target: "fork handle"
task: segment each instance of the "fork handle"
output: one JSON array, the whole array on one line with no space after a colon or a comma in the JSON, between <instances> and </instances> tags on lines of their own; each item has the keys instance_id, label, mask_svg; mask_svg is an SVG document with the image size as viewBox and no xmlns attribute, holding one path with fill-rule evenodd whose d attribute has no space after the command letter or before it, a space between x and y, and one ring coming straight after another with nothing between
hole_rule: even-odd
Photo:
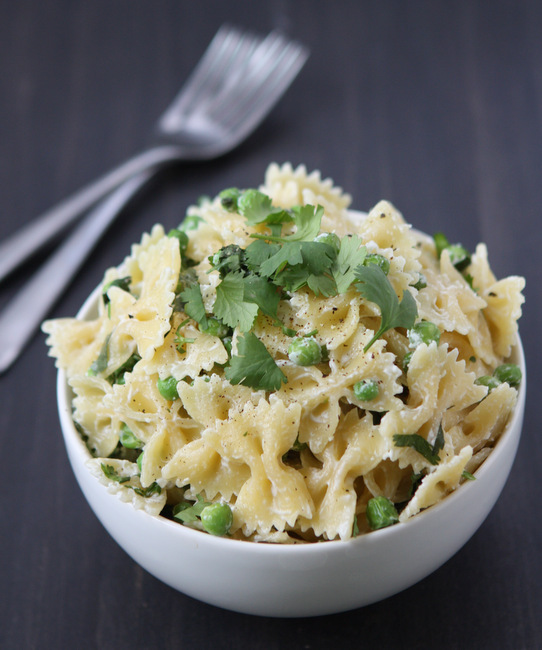
<instances>
[{"instance_id":1,"label":"fork handle","mask_svg":"<svg viewBox=\"0 0 542 650\"><path fill-rule=\"evenodd\" d=\"M18 357L50 309L70 282L104 232L121 210L139 190L154 174L155 168L141 173L127 181L94 209L88 215L58 249L31 278L0 313L0 374L9 368Z\"/></svg>"},{"instance_id":2,"label":"fork handle","mask_svg":"<svg viewBox=\"0 0 542 650\"><path fill-rule=\"evenodd\" d=\"M163 145L147 150L128 160L49 210L20 229L0 243L0 282L12 271L79 217L83 213L127 179L147 169L180 159L181 151L179 147Z\"/></svg>"}]
</instances>

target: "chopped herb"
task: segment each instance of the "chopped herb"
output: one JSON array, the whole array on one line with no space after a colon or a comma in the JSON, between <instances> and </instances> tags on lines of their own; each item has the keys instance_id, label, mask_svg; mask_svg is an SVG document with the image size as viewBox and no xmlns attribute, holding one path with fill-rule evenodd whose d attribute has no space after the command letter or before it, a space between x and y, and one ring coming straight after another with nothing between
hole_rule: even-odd
<instances>
[{"instance_id":1,"label":"chopped herb","mask_svg":"<svg viewBox=\"0 0 542 650\"><path fill-rule=\"evenodd\" d=\"M233 384L242 384L258 390L274 391L279 389L282 382L286 382L287 378L277 365L263 343L250 331L243 337L239 337L237 341L238 354L231 357L229 363L225 369L226 378Z\"/></svg>"},{"instance_id":2,"label":"chopped herb","mask_svg":"<svg viewBox=\"0 0 542 650\"><path fill-rule=\"evenodd\" d=\"M174 228L169 231L167 236L170 238L176 238L179 242L179 250L182 258L184 256L189 242L188 236L184 230Z\"/></svg>"},{"instance_id":3,"label":"chopped herb","mask_svg":"<svg viewBox=\"0 0 542 650\"><path fill-rule=\"evenodd\" d=\"M103 288L102 292L102 296L103 302L108 308L108 315L110 318L110 299L108 295L109 289L114 286L117 287L126 292L129 292L131 281L130 275L125 277L116 279L110 282Z\"/></svg>"},{"instance_id":4,"label":"chopped herb","mask_svg":"<svg viewBox=\"0 0 542 650\"><path fill-rule=\"evenodd\" d=\"M353 518L352 533L352 537L354 538L358 536L359 534L359 529L357 516L355 513Z\"/></svg>"},{"instance_id":5,"label":"chopped herb","mask_svg":"<svg viewBox=\"0 0 542 650\"><path fill-rule=\"evenodd\" d=\"M254 274L251 274L243 278L243 300L249 302L256 304L262 312L272 318L276 319L278 307L281 297L280 291L276 285L269 283L266 279Z\"/></svg>"},{"instance_id":6,"label":"chopped herb","mask_svg":"<svg viewBox=\"0 0 542 650\"><path fill-rule=\"evenodd\" d=\"M393 503L386 496L379 496L371 499L367 502L366 514L367 520L371 529L376 530L395 524L400 520L396 509Z\"/></svg>"},{"instance_id":7,"label":"chopped herb","mask_svg":"<svg viewBox=\"0 0 542 650\"><path fill-rule=\"evenodd\" d=\"M286 211L281 208L274 207L270 197L259 191L254 189L248 189L237 200L239 213L245 217L250 225L256 225L260 223L281 223L285 221L291 221L292 217Z\"/></svg>"},{"instance_id":8,"label":"chopped herb","mask_svg":"<svg viewBox=\"0 0 542 650\"><path fill-rule=\"evenodd\" d=\"M108 479L112 480L121 484L130 481L131 477L127 476L122 476L118 474L112 465L107 465L101 462L101 467L104 474Z\"/></svg>"},{"instance_id":9,"label":"chopped herb","mask_svg":"<svg viewBox=\"0 0 542 650\"><path fill-rule=\"evenodd\" d=\"M148 497L154 494L161 494L161 487L157 482L153 482L152 484L145 488L141 488L134 486L126 486L131 488L137 495L144 497Z\"/></svg>"},{"instance_id":10,"label":"chopped herb","mask_svg":"<svg viewBox=\"0 0 542 650\"><path fill-rule=\"evenodd\" d=\"M125 384L125 374L132 372L134 367L141 359L140 355L138 353L134 353L128 358L126 362L115 371L108 376L107 379L111 384L118 384L122 385Z\"/></svg>"},{"instance_id":11,"label":"chopped herb","mask_svg":"<svg viewBox=\"0 0 542 650\"><path fill-rule=\"evenodd\" d=\"M198 323L203 328L207 327L207 318L200 286L197 282L184 289L180 294L184 304L183 308L185 313Z\"/></svg>"},{"instance_id":12,"label":"chopped herb","mask_svg":"<svg viewBox=\"0 0 542 650\"><path fill-rule=\"evenodd\" d=\"M408 290L404 291L402 300L400 301L386 275L378 265L372 264L368 266L358 266L354 274L359 281L355 286L364 298L378 305L381 311L381 326L369 343L364 347L365 353L380 336L390 329L398 327L411 328L414 324L417 314L416 301Z\"/></svg>"},{"instance_id":13,"label":"chopped herb","mask_svg":"<svg viewBox=\"0 0 542 650\"><path fill-rule=\"evenodd\" d=\"M216 299L213 307L214 315L227 325L233 328L239 326L242 332L247 332L251 329L258 312L258 305L245 299L245 289L243 279L243 274L239 272L228 273L217 287L216 292Z\"/></svg>"},{"instance_id":14,"label":"chopped herb","mask_svg":"<svg viewBox=\"0 0 542 650\"><path fill-rule=\"evenodd\" d=\"M207 318L207 322L206 326L200 325L200 331L204 333L221 339L225 339L226 337L230 337L232 332L231 328L222 323L220 320L212 316Z\"/></svg>"},{"instance_id":15,"label":"chopped herb","mask_svg":"<svg viewBox=\"0 0 542 650\"><path fill-rule=\"evenodd\" d=\"M438 453L432 445L424 438L418 434L395 434L393 437L394 444L398 447L411 447L425 458L429 462L433 465L439 464L440 460Z\"/></svg>"},{"instance_id":16,"label":"chopped herb","mask_svg":"<svg viewBox=\"0 0 542 650\"><path fill-rule=\"evenodd\" d=\"M356 277L355 272L357 267L363 264L366 257L366 249L362 244L362 240L356 235L349 237L344 237L340 243L340 249L332 269L332 274L335 281L338 293L342 293L346 292Z\"/></svg>"},{"instance_id":17,"label":"chopped herb","mask_svg":"<svg viewBox=\"0 0 542 650\"><path fill-rule=\"evenodd\" d=\"M182 354L186 352L185 345L187 343L193 343L197 339L190 337L186 337L179 332L187 323L190 319L186 319L179 325L176 331L176 335L174 341L178 352Z\"/></svg>"},{"instance_id":18,"label":"chopped herb","mask_svg":"<svg viewBox=\"0 0 542 650\"><path fill-rule=\"evenodd\" d=\"M245 260L246 255L245 250L234 244L232 244L222 248L209 257L209 260L213 268L219 272L221 278L224 278L227 274L240 271L244 273L248 271Z\"/></svg>"},{"instance_id":19,"label":"chopped herb","mask_svg":"<svg viewBox=\"0 0 542 650\"><path fill-rule=\"evenodd\" d=\"M437 435L434 442L432 452L438 456L440 452L444 447L445 443L444 432L443 433L442 423L440 423L438 428Z\"/></svg>"},{"instance_id":20,"label":"chopped herb","mask_svg":"<svg viewBox=\"0 0 542 650\"><path fill-rule=\"evenodd\" d=\"M208 502L204 501L200 495L197 495L197 501L195 502L183 501L175 505L173 509L173 516L174 518L182 521L183 523L188 524L198 521L204 508L211 504Z\"/></svg>"},{"instance_id":21,"label":"chopped herb","mask_svg":"<svg viewBox=\"0 0 542 650\"><path fill-rule=\"evenodd\" d=\"M476 480L476 477L468 471L464 470L462 473L462 477L463 479L471 481Z\"/></svg>"},{"instance_id":22,"label":"chopped herb","mask_svg":"<svg viewBox=\"0 0 542 650\"><path fill-rule=\"evenodd\" d=\"M111 336L111 333L106 336L103 344L99 354L97 358L91 365L87 372L88 376L95 376L99 375L104 372L107 368L109 357L109 344Z\"/></svg>"}]
</instances>

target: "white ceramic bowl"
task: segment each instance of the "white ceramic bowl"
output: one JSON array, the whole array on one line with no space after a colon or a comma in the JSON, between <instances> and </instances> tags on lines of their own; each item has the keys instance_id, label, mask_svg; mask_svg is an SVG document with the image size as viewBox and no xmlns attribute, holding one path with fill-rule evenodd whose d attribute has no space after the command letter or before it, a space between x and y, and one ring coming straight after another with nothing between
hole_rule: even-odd
<instances>
[{"instance_id":1,"label":"white ceramic bowl","mask_svg":"<svg viewBox=\"0 0 542 650\"><path fill-rule=\"evenodd\" d=\"M391 596L414 584L438 568L462 547L483 522L495 503L506 481L516 453L522 426L526 389L525 363L520 340L513 359L520 365L523 375L515 413L493 451L476 473L476 480L466 482L440 503L420 513L405 523L382 529L348 541L336 541L302 545L283 545L261 544L216 537L135 509L112 494L90 473L86 465L90 455L74 426L71 416L71 392L64 372L59 370L57 383L59 415L68 455L77 480L89 504L108 532L133 559L157 578L181 592L213 605L249 614L280 617L296 617L329 614L361 607ZM99 290L90 296L78 314L79 318L94 317Z\"/></svg>"}]
</instances>

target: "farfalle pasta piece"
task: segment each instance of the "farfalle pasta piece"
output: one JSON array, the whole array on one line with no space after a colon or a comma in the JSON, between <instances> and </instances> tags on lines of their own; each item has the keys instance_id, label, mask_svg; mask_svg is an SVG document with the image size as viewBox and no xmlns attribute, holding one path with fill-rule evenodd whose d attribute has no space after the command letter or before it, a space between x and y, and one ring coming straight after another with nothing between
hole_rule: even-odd
<instances>
[{"instance_id":1,"label":"farfalle pasta piece","mask_svg":"<svg viewBox=\"0 0 542 650\"><path fill-rule=\"evenodd\" d=\"M316 171L308 174L305 165L300 165L294 170L290 162L279 167L277 164L271 164L266 171L264 184L260 189L271 197L275 205L289 208L298 205L322 205L324 209L324 217L322 221L322 229L342 235L349 231L342 231L343 219L340 218L351 202L351 197L333 184L331 179L322 180L320 172Z\"/></svg>"},{"instance_id":2,"label":"farfalle pasta piece","mask_svg":"<svg viewBox=\"0 0 542 650\"><path fill-rule=\"evenodd\" d=\"M302 518L301 523L301 530L312 528L316 536L322 536L328 539L340 538L347 539L351 536L358 498L354 484L355 480L373 469L379 462L386 448L385 442L374 424L370 415L360 418L356 410L352 410L342 417L333 439L317 457L322 464L321 468L309 467L304 471L308 488L315 506L315 515L311 518Z\"/></svg>"},{"instance_id":3,"label":"farfalle pasta piece","mask_svg":"<svg viewBox=\"0 0 542 650\"><path fill-rule=\"evenodd\" d=\"M448 494L458 487L466 466L472 455L472 447L466 446L460 450L458 454L440 464L430 473L424 477L416 492L405 508L400 514L399 521L403 522L419 512L421 510L433 505L444 498Z\"/></svg>"},{"instance_id":4,"label":"farfalle pasta piece","mask_svg":"<svg viewBox=\"0 0 542 650\"><path fill-rule=\"evenodd\" d=\"M173 310L172 306L179 275L181 262L178 241L174 238L165 237L140 253L139 264L143 276L140 296L131 298L128 310L124 304L124 317L120 318L112 334L112 340L130 337L135 341L139 355L146 360L151 359L156 349L161 346L170 328L170 318ZM122 300L126 300L127 293L120 291L111 296L111 306L113 313L117 312L117 304L118 294L123 293Z\"/></svg>"},{"instance_id":5,"label":"farfalle pasta piece","mask_svg":"<svg viewBox=\"0 0 542 650\"><path fill-rule=\"evenodd\" d=\"M417 433L433 444L445 413L450 410L462 410L479 402L487 394L487 389L474 383L476 378L473 373L466 372L464 361L457 361L457 350L447 351L446 346L437 346L434 342L429 345L422 344L416 348L409 363L407 376L409 389L409 395L403 409L388 412L382 420L380 428L389 445L388 457L397 460L401 468L411 465L415 474L431 466L429 461L411 447L395 447L392 436Z\"/></svg>"},{"instance_id":6,"label":"farfalle pasta piece","mask_svg":"<svg viewBox=\"0 0 542 650\"><path fill-rule=\"evenodd\" d=\"M115 408L113 412L104 405L104 398L113 392L113 388L106 379L95 376L89 376L85 373L76 375L70 378L69 383L75 394L73 401L73 417L82 431L88 446L95 456L106 457L113 453L118 444L121 422Z\"/></svg>"},{"instance_id":7,"label":"farfalle pasta piece","mask_svg":"<svg viewBox=\"0 0 542 650\"><path fill-rule=\"evenodd\" d=\"M399 296L411 285L415 284L419 278L419 273L421 266L418 260L420 253L417 247L417 239L413 234L410 226L406 224L401 214L388 201L380 201L369 213L366 219L360 221L359 232L367 246L368 252L381 254L389 260L390 264L389 278Z\"/></svg>"}]
</instances>

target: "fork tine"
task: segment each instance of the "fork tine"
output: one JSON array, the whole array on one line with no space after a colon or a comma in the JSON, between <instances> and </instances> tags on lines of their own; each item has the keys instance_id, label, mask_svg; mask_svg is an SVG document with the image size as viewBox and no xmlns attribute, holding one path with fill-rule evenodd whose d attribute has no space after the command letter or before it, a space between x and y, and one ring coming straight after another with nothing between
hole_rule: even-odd
<instances>
[{"instance_id":1,"label":"fork tine","mask_svg":"<svg viewBox=\"0 0 542 650\"><path fill-rule=\"evenodd\" d=\"M265 40L261 41L249 60L239 61L239 66L234 72L231 85L235 87L235 93L230 92L230 85L224 87L221 92L212 98L213 103L209 108L209 116L219 117L222 123L224 114L235 109L246 102L248 96L252 95L265 82L268 75L267 69L270 65L274 67L280 56L280 52L277 54L284 41L280 35L272 33Z\"/></svg>"},{"instance_id":2,"label":"fork tine","mask_svg":"<svg viewBox=\"0 0 542 650\"><path fill-rule=\"evenodd\" d=\"M192 97L184 106L184 111L186 115L194 111L200 113L205 110L210 101L217 101L221 96L230 92L232 88L240 82L239 73L251 59L259 46L262 39L246 34L240 37L235 46L228 52L228 56L223 56L208 76L202 80L197 96Z\"/></svg>"},{"instance_id":3,"label":"fork tine","mask_svg":"<svg viewBox=\"0 0 542 650\"><path fill-rule=\"evenodd\" d=\"M213 110L209 113L210 117L219 113L221 124L234 128L239 129L244 120L250 117L250 121L243 130L248 132L252 125L256 124L273 106L300 70L308 56L308 50L299 44L287 41L279 35L274 35L268 42L261 46L261 57L254 56L249 67L245 72L243 83L234 95L229 96L227 104L223 101L225 97L215 103Z\"/></svg>"},{"instance_id":4,"label":"fork tine","mask_svg":"<svg viewBox=\"0 0 542 650\"><path fill-rule=\"evenodd\" d=\"M270 111L283 94L304 64L307 57L307 52L299 49L291 49L285 53L280 65L278 64L271 70L266 83L259 87L259 91L254 93L253 103L247 101L233 113L230 128L247 133Z\"/></svg>"},{"instance_id":5,"label":"fork tine","mask_svg":"<svg viewBox=\"0 0 542 650\"><path fill-rule=\"evenodd\" d=\"M235 52L243 35L239 30L226 25L221 27L211 42L200 60L175 98L160 118L158 127L169 128L174 128L178 121L178 116L188 110L188 106L197 101L197 97L202 93L202 89L212 80L219 80L225 66Z\"/></svg>"}]
</instances>

